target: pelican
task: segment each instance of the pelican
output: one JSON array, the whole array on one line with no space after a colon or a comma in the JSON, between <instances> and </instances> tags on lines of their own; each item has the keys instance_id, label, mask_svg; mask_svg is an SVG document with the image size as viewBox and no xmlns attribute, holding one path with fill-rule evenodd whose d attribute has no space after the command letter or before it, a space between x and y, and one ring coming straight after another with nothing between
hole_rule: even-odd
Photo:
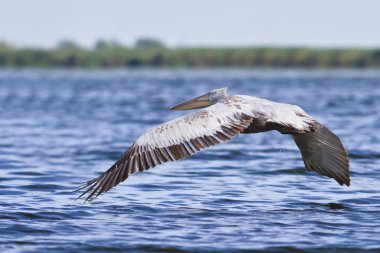
<instances>
[{"instance_id":1,"label":"pelican","mask_svg":"<svg viewBox=\"0 0 380 253\"><path fill-rule=\"evenodd\" d=\"M296 105L275 102L252 96L241 95L227 96L227 88L213 90L201 96L194 98L170 108L172 110L188 110L200 108L204 109L167 122L152 128L138 138L112 166L98 177L87 182L78 189L84 191L78 198L87 195L86 201L106 192L125 180L131 175L149 169L166 162L180 160L190 156L203 149L230 140L240 134L248 134L276 130L283 134L291 135L299 149L306 168L315 171L320 174L334 179L341 185L350 185L348 156L339 138L326 127L310 116L302 109Z\"/></svg>"}]
</instances>

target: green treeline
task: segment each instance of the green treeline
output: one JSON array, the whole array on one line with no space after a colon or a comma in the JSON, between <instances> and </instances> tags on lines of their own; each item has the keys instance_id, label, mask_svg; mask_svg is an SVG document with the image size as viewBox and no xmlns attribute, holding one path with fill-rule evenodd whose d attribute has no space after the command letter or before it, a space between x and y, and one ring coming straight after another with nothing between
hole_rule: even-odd
<instances>
[{"instance_id":1,"label":"green treeline","mask_svg":"<svg viewBox=\"0 0 380 253\"><path fill-rule=\"evenodd\" d=\"M338 67L351 68L380 67L380 49L331 49L286 47L282 48L276 47L238 47L234 48L188 47L169 48L158 41L142 39L138 41L134 47L127 47L116 42L98 41L92 49L81 47L70 41L63 41L56 47L52 49L26 48L17 48L0 41L0 67L119 67L273 67L327 68L334 68Z\"/></svg>"}]
</instances>

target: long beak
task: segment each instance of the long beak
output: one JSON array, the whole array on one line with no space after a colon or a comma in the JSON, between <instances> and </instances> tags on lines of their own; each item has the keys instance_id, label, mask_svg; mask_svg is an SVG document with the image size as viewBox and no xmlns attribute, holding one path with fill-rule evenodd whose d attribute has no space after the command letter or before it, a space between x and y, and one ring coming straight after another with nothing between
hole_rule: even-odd
<instances>
[{"instance_id":1,"label":"long beak","mask_svg":"<svg viewBox=\"0 0 380 253\"><path fill-rule=\"evenodd\" d=\"M169 108L171 110L189 110L199 108L207 107L211 105L213 105L212 104L209 98L209 93L206 94L195 98L194 98L182 103Z\"/></svg>"}]
</instances>

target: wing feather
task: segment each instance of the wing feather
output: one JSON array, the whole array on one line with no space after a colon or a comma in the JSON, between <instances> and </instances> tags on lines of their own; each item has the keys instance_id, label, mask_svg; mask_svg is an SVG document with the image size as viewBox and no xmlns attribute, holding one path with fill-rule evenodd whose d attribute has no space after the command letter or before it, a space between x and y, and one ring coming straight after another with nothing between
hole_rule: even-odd
<instances>
[{"instance_id":1,"label":"wing feather","mask_svg":"<svg viewBox=\"0 0 380 253\"><path fill-rule=\"evenodd\" d=\"M306 168L313 170L322 175L324 175L334 179L341 185L350 185L349 166L349 162L347 153L342 144L339 138L326 127L319 123L315 127L315 131L311 133L293 134L294 139L301 152Z\"/></svg>"},{"instance_id":2,"label":"wing feather","mask_svg":"<svg viewBox=\"0 0 380 253\"><path fill-rule=\"evenodd\" d=\"M163 163L171 161L180 160L190 156L203 149L229 140L245 130L253 122L253 116L240 111L236 108L223 104L216 104L205 109L157 126L149 130L143 135L124 153L120 159L105 172L98 177L85 183L79 190L85 189L78 199L87 194L86 201L104 192L106 192L128 178L132 174L143 171Z\"/></svg>"}]
</instances>

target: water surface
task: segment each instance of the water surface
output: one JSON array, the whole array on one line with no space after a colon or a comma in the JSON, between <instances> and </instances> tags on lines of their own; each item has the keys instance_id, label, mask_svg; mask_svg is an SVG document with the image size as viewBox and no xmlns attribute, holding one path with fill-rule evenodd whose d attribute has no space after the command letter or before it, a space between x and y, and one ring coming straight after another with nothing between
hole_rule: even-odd
<instances>
[{"instance_id":1,"label":"water surface","mask_svg":"<svg viewBox=\"0 0 380 253\"><path fill-rule=\"evenodd\" d=\"M5 252L121 252L201 252L228 251L317 252L334 250L338 252L380 251L380 73L374 70L360 71L180 70L110 70L106 71L58 70L1 70L0 78L0 251ZM230 94L248 94L283 102L298 104L340 136L350 155L351 187L341 187L335 181L304 169L300 154L291 137L274 132L239 136L228 143L205 150L184 161L166 164L134 176L106 194L91 202L75 201L77 194L71 192L75 185L95 177L108 168L137 137L150 127L187 113L167 110L169 106L212 89L228 86Z\"/></svg>"}]
</instances>

